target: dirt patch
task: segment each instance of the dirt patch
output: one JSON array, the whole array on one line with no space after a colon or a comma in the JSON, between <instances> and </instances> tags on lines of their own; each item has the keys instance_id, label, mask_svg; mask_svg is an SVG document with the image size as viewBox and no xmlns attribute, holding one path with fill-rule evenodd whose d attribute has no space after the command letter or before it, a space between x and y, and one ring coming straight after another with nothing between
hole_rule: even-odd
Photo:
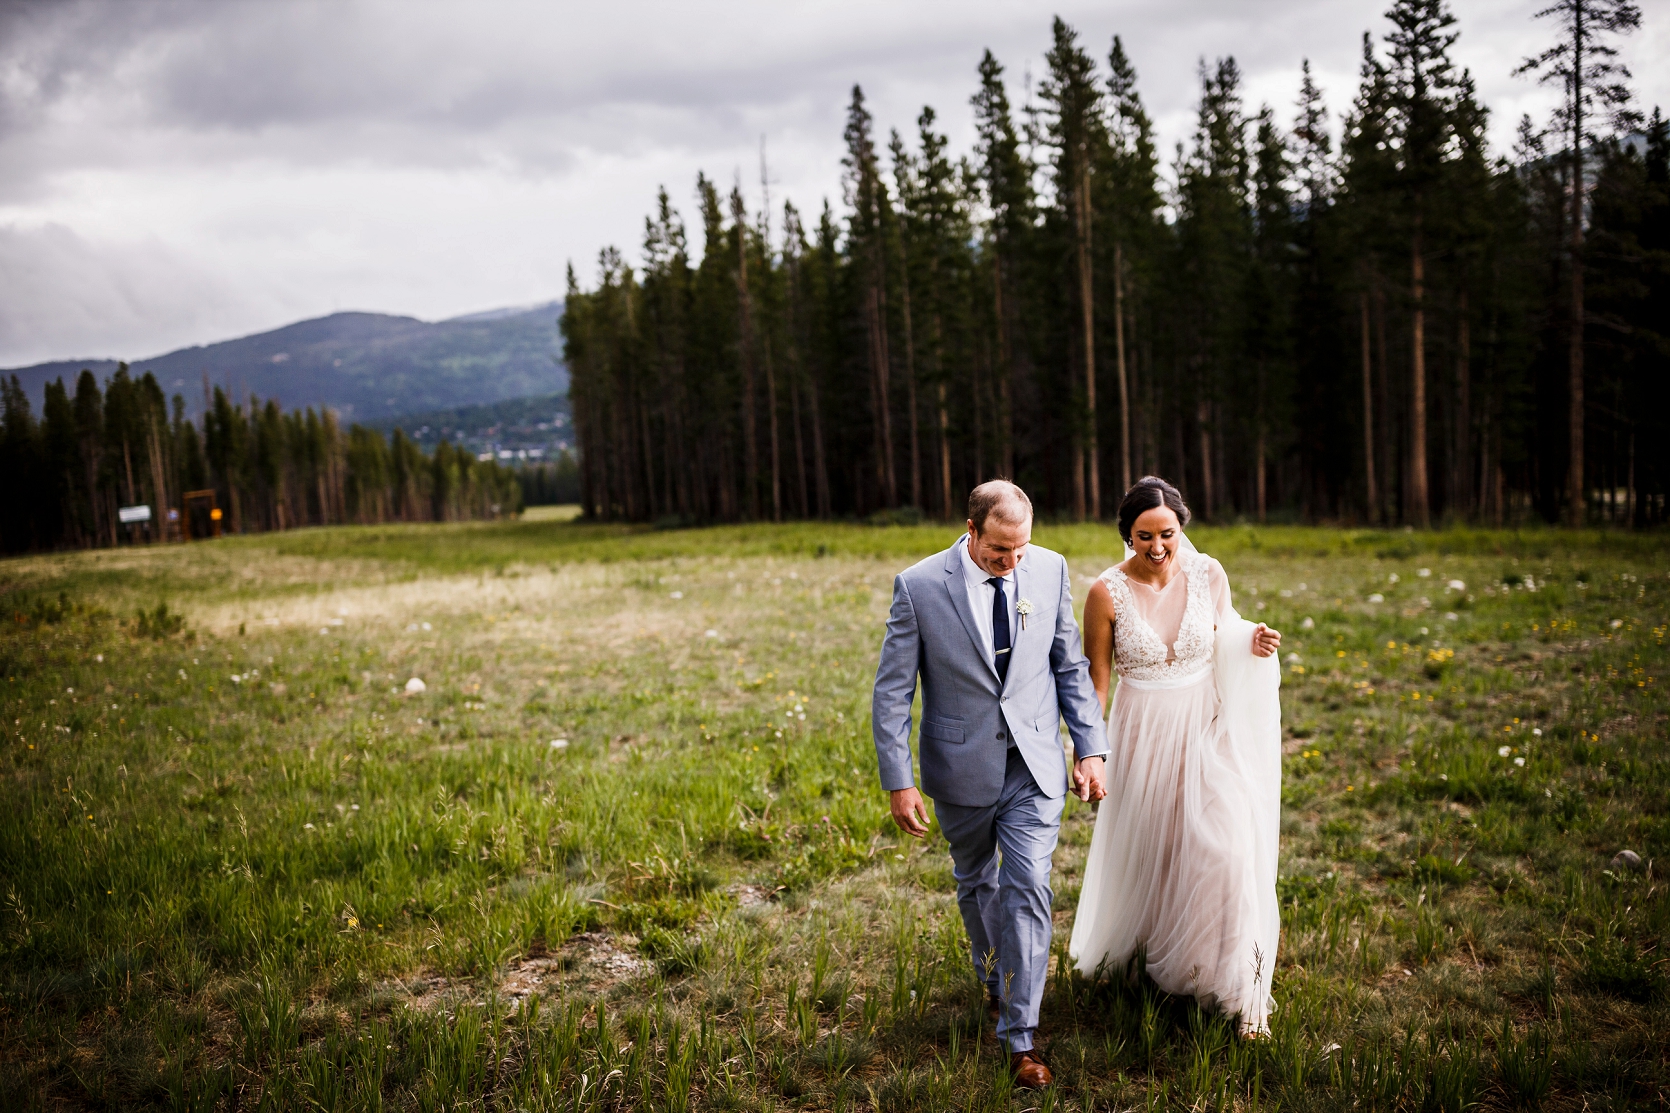
<instances>
[{"instance_id":1,"label":"dirt patch","mask_svg":"<svg viewBox=\"0 0 1670 1113\"><path fill-rule=\"evenodd\" d=\"M533 993L556 999L576 993L591 997L652 972L653 964L629 950L637 941L629 936L618 938L595 932L573 936L556 951L524 956L508 963L496 986L497 996L514 1011ZM385 986L410 1007L432 1011L452 1008L463 1001L483 1005L482 984L472 979L451 979L439 974L423 974Z\"/></svg>"}]
</instances>

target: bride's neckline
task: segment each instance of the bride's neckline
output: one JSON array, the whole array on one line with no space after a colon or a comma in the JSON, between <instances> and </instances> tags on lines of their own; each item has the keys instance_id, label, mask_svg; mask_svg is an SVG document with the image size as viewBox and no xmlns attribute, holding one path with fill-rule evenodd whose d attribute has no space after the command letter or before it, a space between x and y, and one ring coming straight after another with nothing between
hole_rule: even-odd
<instances>
[{"instance_id":1,"label":"bride's neckline","mask_svg":"<svg viewBox=\"0 0 1670 1113\"><path fill-rule=\"evenodd\" d=\"M1128 583L1144 586L1156 595L1165 593L1174 583L1181 579L1186 579L1186 574L1180 566L1173 573L1168 581L1162 585L1156 585L1147 581L1137 578L1124 568L1124 561L1115 567Z\"/></svg>"}]
</instances>

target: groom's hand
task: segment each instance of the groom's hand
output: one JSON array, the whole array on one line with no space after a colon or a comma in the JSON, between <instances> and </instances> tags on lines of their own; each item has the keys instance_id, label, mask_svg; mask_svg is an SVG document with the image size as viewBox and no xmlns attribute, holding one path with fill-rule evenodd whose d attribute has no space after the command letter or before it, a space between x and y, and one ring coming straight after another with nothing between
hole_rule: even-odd
<instances>
[{"instance_id":1,"label":"groom's hand","mask_svg":"<svg viewBox=\"0 0 1670 1113\"><path fill-rule=\"evenodd\" d=\"M900 828L914 837L923 838L929 833L928 818L924 799L917 788L912 787L904 789L890 791L890 808L893 819Z\"/></svg>"},{"instance_id":2,"label":"groom's hand","mask_svg":"<svg viewBox=\"0 0 1670 1113\"><path fill-rule=\"evenodd\" d=\"M1075 765L1073 772L1074 791L1083 802L1098 801L1106 797L1105 778L1105 758L1099 755L1082 758Z\"/></svg>"}]
</instances>

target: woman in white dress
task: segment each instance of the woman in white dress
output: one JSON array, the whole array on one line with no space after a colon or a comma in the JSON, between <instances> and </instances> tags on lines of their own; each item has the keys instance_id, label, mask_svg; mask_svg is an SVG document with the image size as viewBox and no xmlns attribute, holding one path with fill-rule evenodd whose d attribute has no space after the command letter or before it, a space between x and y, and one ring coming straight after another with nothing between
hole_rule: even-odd
<instances>
[{"instance_id":1,"label":"woman in white dress","mask_svg":"<svg viewBox=\"0 0 1670 1113\"><path fill-rule=\"evenodd\" d=\"M1275 888L1280 800L1279 632L1241 619L1232 606L1227 576L1218 561L1197 552L1182 533L1190 514L1175 487L1148 476L1127 491L1118 516L1128 558L1103 573L1091 590L1084 614L1084 645L1097 695L1106 702L1112 671L1120 676L1109 719L1108 795L1100 805L1069 949L1077 969L1088 975L1126 973L1139 949L1145 954L1145 971L1161 989L1238 1017L1243 1036L1266 1033L1280 920Z\"/></svg>"}]
</instances>

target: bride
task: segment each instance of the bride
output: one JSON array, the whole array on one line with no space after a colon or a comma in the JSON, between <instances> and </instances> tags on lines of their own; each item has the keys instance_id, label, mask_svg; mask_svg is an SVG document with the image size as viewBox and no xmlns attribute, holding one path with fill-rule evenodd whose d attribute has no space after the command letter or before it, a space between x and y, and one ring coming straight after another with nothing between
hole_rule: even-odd
<instances>
[{"instance_id":1,"label":"bride","mask_svg":"<svg viewBox=\"0 0 1670 1113\"><path fill-rule=\"evenodd\" d=\"M1279 927L1276 880L1280 785L1279 632L1241 619L1232 607L1228 580L1220 562L1195 550L1182 531L1191 516L1178 491L1164 480L1147 476L1127 491L1118 514L1128 558L1103 573L1089 593L1084 615L1084 646L1097 696L1105 702L1113 669L1120 676L1109 719L1108 796L1100 805L1069 949L1077 969L1086 975L1126 971L1139 950L1145 954L1145 971L1161 989L1238 1017L1243 1036L1266 1034Z\"/></svg>"}]
</instances>

